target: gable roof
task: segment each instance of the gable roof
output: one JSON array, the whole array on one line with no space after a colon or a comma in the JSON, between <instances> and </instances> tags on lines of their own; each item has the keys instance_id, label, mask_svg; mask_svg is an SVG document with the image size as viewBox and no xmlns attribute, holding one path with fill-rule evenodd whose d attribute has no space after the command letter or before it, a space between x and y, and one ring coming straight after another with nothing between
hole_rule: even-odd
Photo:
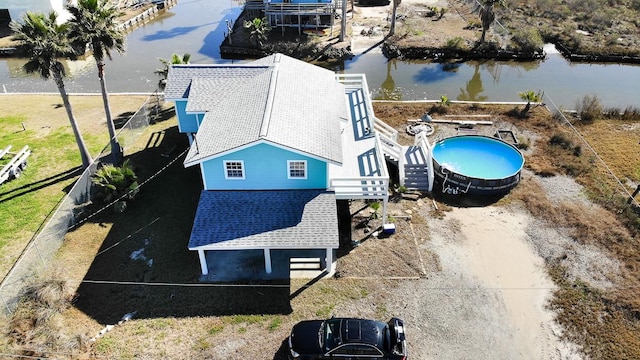
<instances>
[{"instance_id":1,"label":"gable roof","mask_svg":"<svg viewBox=\"0 0 640 360\"><path fill-rule=\"evenodd\" d=\"M279 54L275 54L244 65L175 65L170 68L164 97L170 100L188 99L186 112L206 113L196 135L195 146L192 146L185 160L185 166L190 166L241 148L264 142L337 164L342 163L342 157L339 121L349 119L344 86L337 81L332 71Z\"/></svg>"}]
</instances>

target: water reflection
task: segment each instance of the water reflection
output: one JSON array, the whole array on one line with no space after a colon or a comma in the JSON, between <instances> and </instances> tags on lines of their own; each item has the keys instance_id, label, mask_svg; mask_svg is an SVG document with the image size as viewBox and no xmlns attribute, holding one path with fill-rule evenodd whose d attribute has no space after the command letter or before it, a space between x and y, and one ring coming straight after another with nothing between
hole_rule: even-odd
<instances>
[{"instance_id":1,"label":"water reflection","mask_svg":"<svg viewBox=\"0 0 640 360\"><path fill-rule=\"evenodd\" d=\"M380 92L374 99L379 100L402 100L402 92L400 88L396 87L396 85L391 74L391 69L393 65L395 71L397 70L396 61L392 60L387 62L386 77L384 81L382 82Z\"/></svg>"},{"instance_id":2,"label":"water reflection","mask_svg":"<svg viewBox=\"0 0 640 360\"><path fill-rule=\"evenodd\" d=\"M460 93L457 97L457 100L464 101L488 101L488 96L484 95L480 96L484 91L480 69L480 64L476 63L474 66L474 71L473 75L470 80L466 82L466 88L460 88Z\"/></svg>"},{"instance_id":3,"label":"water reflection","mask_svg":"<svg viewBox=\"0 0 640 360\"><path fill-rule=\"evenodd\" d=\"M559 104L571 106L586 94L596 94L606 106L640 106L640 99L637 95L640 78L640 66L611 64L572 64L546 47L547 60L534 62L496 62L492 61L440 64L427 61L410 61L388 60L376 48L345 62L341 72L353 74L365 73L369 87L375 99L417 100L425 99L436 100L443 94L460 100L519 101L518 91L542 90ZM226 21L236 21L241 9L240 0L179 0L176 6L144 26L127 35L127 53L123 56L117 54L107 64L106 78L111 92L150 92L156 90L157 78L153 71L160 66L157 58L168 58L173 54L191 53L191 63L222 63L239 62L221 58L219 48L227 30ZM19 59L0 59L0 83L6 92L23 92L36 91L57 92L54 82L46 82L36 77L27 76L20 70L24 61ZM100 92L95 65L89 58L84 62L66 62L71 76L65 83L69 92Z\"/></svg>"},{"instance_id":4,"label":"water reflection","mask_svg":"<svg viewBox=\"0 0 640 360\"><path fill-rule=\"evenodd\" d=\"M455 75L457 68L453 67L452 68L452 64L446 64L439 63L435 64L428 64L421 68L413 78L415 82L420 83L426 84L441 81L445 79L449 78Z\"/></svg>"}]
</instances>

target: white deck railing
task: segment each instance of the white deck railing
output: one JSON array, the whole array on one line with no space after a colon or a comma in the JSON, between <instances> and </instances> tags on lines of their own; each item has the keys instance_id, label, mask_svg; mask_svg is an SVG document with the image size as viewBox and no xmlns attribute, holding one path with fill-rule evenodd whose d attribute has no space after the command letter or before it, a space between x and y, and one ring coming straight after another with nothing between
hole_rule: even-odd
<instances>
[{"instance_id":1,"label":"white deck railing","mask_svg":"<svg viewBox=\"0 0 640 360\"><path fill-rule=\"evenodd\" d=\"M373 124L374 130L393 142L397 142L398 133L395 129L376 117L375 117L366 79L362 74L336 74L337 80L343 84L346 89L362 89L366 100L365 102L368 114L370 114L374 122Z\"/></svg>"},{"instance_id":2,"label":"white deck railing","mask_svg":"<svg viewBox=\"0 0 640 360\"><path fill-rule=\"evenodd\" d=\"M389 183L389 175L384 158L384 154L382 151L382 143L379 135L375 133L375 153L379 163L378 168L381 175L373 176L363 176L355 177L333 178L330 181L330 187L335 193L337 199L383 199L388 197Z\"/></svg>"},{"instance_id":3,"label":"white deck railing","mask_svg":"<svg viewBox=\"0 0 640 360\"><path fill-rule=\"evenodd\" d=\"M244 7L247 10L261 10L265 11L265 14L280 14L284 15L291 14L297 14L320 13L331 14L334 9L342 9L342 1L320 2L298 3L280 2L246 1Z\"/></svg>"},{"instance_id":4,"label":"white deck railing","mask_svg":"<svg viewBox=\"0 0 640 360\"><path fill-rule=\"evenodd\" d=\"M364 76L360 74L336 74L336 79L345 86L346 90L362 90L365 101L366 110L373 120L375 141L374 149L378 164L379 175L371 176L332 178L330 181L330 188L334 190L337 199L387 199L389 187L389 175L385 159L385 152L390 147L388 139L392 139L391 143L394 151L396 152L394 156L399 159L401 158L402 149L395 141L397 138L397 131L383 122L373 116L373 110L366 80Z\"/></svg>"}]
</instances>

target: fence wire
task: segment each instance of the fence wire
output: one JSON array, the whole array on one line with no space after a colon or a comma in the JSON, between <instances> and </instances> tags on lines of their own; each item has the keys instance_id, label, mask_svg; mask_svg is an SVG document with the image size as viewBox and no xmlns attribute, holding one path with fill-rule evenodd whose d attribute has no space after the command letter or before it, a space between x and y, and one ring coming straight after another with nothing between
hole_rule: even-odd
<instances>
[{"instance_id":1,"label":"fence wire","mask_svg":"<svg viewBox=\"0 0 640 360\"><path fill-rule=\"evenodd\" d=\"M587 149L589 152L595 159L594 165L603 169L602 173L606 174L614 185L610 195L612 200L617 195L627 199L627 205L631 206L634 211L639 211L640 207L640 203L633 197L633 190L629 186L624 184L622 180L617 176L596 150L578 130L566 116L567 112L566 110L556 104L551 97L545 94L544 96L546 104L550 111L554 113L556 117L561 123L565 127L569 128L572 134L572 140L576 140L582 144L581 149Z\"/></svg>"},{"instance_id":2,"label":"fence wire","mask_svg":"<svg viewBox=\"0 0 640 360\"><path fill-rule=\"evenodd\" d=\"M101 163L108 163L112 162L110 145L108 143L91 165L82 173L66 196L61 201L55 211L44 221L40 231L36 233L13 266L0 284L0 296L7 314L12 313L18 302L21 292L38 273L47 267L63 243L65 236L69 230L74 227L87 215L82 213L85 206L90 200L92 184L91 178ZM164 101L159 94L153 93L145 102L124 124L115 123L118 129L116 136L126 155L127 151L160 114L161 106Z\"/></svg>"}]
</instances>

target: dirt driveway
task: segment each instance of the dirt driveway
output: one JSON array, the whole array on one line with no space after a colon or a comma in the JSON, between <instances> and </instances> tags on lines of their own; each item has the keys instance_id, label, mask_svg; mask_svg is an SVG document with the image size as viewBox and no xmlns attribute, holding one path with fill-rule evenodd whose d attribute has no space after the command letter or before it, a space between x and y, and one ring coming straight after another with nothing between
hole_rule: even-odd
<instances>
[{"instance_id":1,"label":"dirt driveway","mask_svg":"<svg viewBox=\"0 0 640 360\"><path fill-rule=\"evenodd\" d=\"M423 270L425 275L415 280L404 280L395 283L379 294L373 294L357 303L350 303L343 308L336 309L337 315L377 314L382 303L387 313L405 319L412 359L581 359L575 346L560 340L561 330L554 320L554 315L546 306L555 286L546 273L543 260L532 245L532 228L540 226L526 211L514 205L504 206L492 205L472 207L450 207L441 218L433 215L434 205L427 197L416 202L414 206L391 204L391 213L412 214L411 226L398 222L398 232L392 236L402 237L406 241L411 241L411 232L418 247L416 254L405 254L405 263L416 263L415 258L420 257L421 266L414 266L416 276ZM344 277L356 275L358 270L342 267ZM376 246L375 242L389 240L366 240L361 247ZM366 268L362 273L371 275L375 270ZM533 176L524 181L537 181ZM385 247L394 247L389 241Z\"/></svg>"}]
</instances>

